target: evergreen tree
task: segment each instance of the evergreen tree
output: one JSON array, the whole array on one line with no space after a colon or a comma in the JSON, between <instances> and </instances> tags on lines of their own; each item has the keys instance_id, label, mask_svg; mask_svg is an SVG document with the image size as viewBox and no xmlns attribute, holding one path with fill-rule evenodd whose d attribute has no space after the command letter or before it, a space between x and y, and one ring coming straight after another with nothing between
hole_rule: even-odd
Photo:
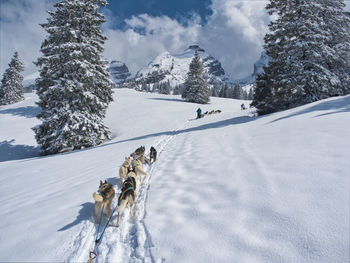
<instances>
[{"instance_id":1,"label":"evergreen tree","mask_svg":"<svg viewBox=\"0 0 350 263\"><path fill-rule=\"evenodd\" d=\"M159 86L160 86L159 82L157 82L153 84L153 87L152 92L155 92L153 93L158 92L159 92Z\"/></svg>"},{"instance_id":2,"label":"evergreen tree","mask_svg":"<svg viewBox=\"0 0 350 263\"><path fill-rule=\"evenodd\" d=\"M228 85L226 82L221 88L219 93L219 97L226 98L228 89Z\"/></svg>"},{"instance_id":3,"label":"evergreen tree","mask_svg":"<svg viewBox=\"0 0 350 263\"><path fill-rule=\"evenodd\" d=\"M265 73L259 74L257 75L256 80L256 86L253 97L253 102L252 100L251 106L253 106L257 108L257 114L262 115L270 113L275 112L277 109L273 107L273 102L272 104L273 99L271 87L271 83L267 77L265 76L267 76L266 71L269 69L265 69Z\"/></svg>"},{"instance_id":4,"label":"evergreen tree","mask_svg":"<svg viewBox=\"0 0 350 263\"><path fill-rule=\"evenodd\" d=\"M330 95L344 95L350 93L350 18L350 12L346 12L344 0L325 0L320 3L323 5L322 18L324 22L322 25L325 31L329 32L329 37L326 43L332 50L332 56L327 56L326 61L331 71L335 72L335 74L339 79L339 85L333 85L333 90L330 91ZM336 84L335 80L331 80L332 84Z\"/></svg>"},{"instance_id":5,"label":"evergreen tree","mask_svg":"<svg viewBox=\"0 0 350 263\"><path fill-rule=\"evenodd\" d=\"M101 24L105 21L103 15L99 13L99 7L107 4L106 0L63 0L55 4L56 12L49 12L48 22L41 25L49 34L42 44L41 49L43 56L37 60L36 65L40 67L40 77L36 80L39 99L38 104L42 110L37 116L43 123L33 128L37 142L42 148L41 154L53 154L68 149L79 149L100 144L106 140L110 139L110 133L103 121L108 105L112 100L112 89L114 85L106 68L106 64L102 58L103 46L106 39L101 33Z\"/></svg>"},{"instance_id":6,"label":"evergreen tree","mask_svg":"<svg viewBox=\"0 0 350 263\"><path fill-rule=\"evenodd\" d=\"M170 95L172 91L172 88L169 81L165 84L165 87L163 91L164 93L162 94Z\"/></svg>"},{"instance_id":7,"label":"evergreen tree","mask_svg":"<svg viewBox=\"0 0 350 263\"><path fill-rule=\"evenodd\" d=\"M173 95L180 95L181 94L180 85L176 85L173 90Z\"/></svg>"},{"instance_id":8,"label":"evergreen tree","mask_svg":"<svg viewBox=\"0 0 350 263\"><path fill-rule=\"evenodd\" d=\"M211 96L215 97L219 97L220 90L222 86L223 85L219 83L215 83L211 91Z\"/></svg>"},{"instance_id":9,"label":"evergreen tree","mask_svg":"<svg viewBox=\"0 0 350 263\"><path fill-rule=\"evenodd\" d=\"M9 64L9 68L4 72L3 77L1 81L0 92L0 105L4 105L11 104L18 102L24 99L23 90L23 77L21 73L24 69L23 63L19 60L18 53L19 52L15 52L13 58Z\"/></svg>"},{"instance_id":10,"label":"evergreen tree","mask_svg":"<svg viewBox=\"0 0 350 263\"><path fill-rule=\"evenodd\" d=\"M184 84L181 84L177 85L174 89L174 95L181 95L183 99L184 97L183 98L184 88ZM176 94L177 93L179 94Z\"/></svg>"},{"instance_id":11,"label":"evergreen tree","mask_svg":"<svg viewBox=\"0 0 350 263\"><path fill-rule=\"evenodd\" d=\"M190 64L188 75L185 84L185 99L190 102L205 104L209 102L210 98L210 91L203 69L203 65L201 61L197 49L195 55L193 59Z\"/></svg>"},{"instance_id":12,"label":"evergreen tree","mask_svg":"<svg viewBox=\"0 0 350 263\"><path fill-rule=\"evenodd\" d=\"M231 85L226 87L225 89L225 93L222 95L226 98L234 98L234 87L231 83Z\"/></svg>"},{"instance_id":13,"label":"evergreen tree","mask_svg":"<svg viewBox=\"0 0 350 263\"><path fill-rule=\"evenodd\" d=\"M243 98L244 100L248 100L248 94L246 90L243 90Z\"/></svg>"},{"instance_id":14,"label":"evergreen tree","mask_svg":"<svg viewBox=\"0 0 350 263\"><path fill-rule=\"evenodd\" d=\"M247 99L249 100L253 100L254 90L256 86L254 84L254 87L251 87L249 91Z\"/></svg>"},{"instance_id":15,"label":"evergreen tree","mask_svg":"<svg viewBox=\"0 0 350 263\"><path fill-rule=\"evenodd\" d=\"M141 87L141 91L145 92L149 92L149 85L144 82L145 83L142 83Z\"/></svg>"},{"instance_id":16,"label":"evergreen tree","mask_svg":"<svg viewBox=\"0 0 350 263\"><path fill-rule=\"evenodd\" d=\"M243 91L242 87L238 84L234 86L233 91L232 98L236 99L240 99L241 100L246 99L245 96L244 89Z\"/></svg>"},{"instance_id":17,"label":"evergreen tree","mask_svg":"<svg viewBox=\"0 0 350 263\"><path fill-rule=\"evenodd\" d=\"M271 58L267 67L264 68L264 72L257 82L257 96L254 96L254 100L258 98L262 100L252 102L258 109L262 105L261 112L267 112L285 109L326 98L335 95L343 95L348 87L349 73L349 20L343 11L344 5L344 0L271 0L266 8L270 15L277 15L277 19L268 24L270 31L265 37L265 47L267 55ZM272 98L265 98L261 94L268 94ZM264 87L268 82L270 87Z\"/></svg>"},{"instance_id":18,"label":"evergreen tree","mask_svg":"<svg viewBox=\"0 0 350 263\"><path fill-rule=\"evenodd\" d=\"M169 80L166 82L164 82L159 85L159 93L162 94L168 95L171 94L171 86Z\"/></svg>"}]
</instances>

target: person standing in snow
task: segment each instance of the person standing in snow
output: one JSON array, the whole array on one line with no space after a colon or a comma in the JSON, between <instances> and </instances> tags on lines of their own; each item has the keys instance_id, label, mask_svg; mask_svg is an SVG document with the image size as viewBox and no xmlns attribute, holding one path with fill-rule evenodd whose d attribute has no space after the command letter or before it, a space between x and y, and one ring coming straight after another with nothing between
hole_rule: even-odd
<instances>
[{"instance_id":1,"label":"person standing in snow","mask_svg":"<svg viewBox=\"0 0 350 263\"><path fill-rule=\"evenodd\" d=\"M198 119L202 117L201 113L202 111L199 107L196 112L197 112L197 119Z\"/></svg>"}]
</instances>

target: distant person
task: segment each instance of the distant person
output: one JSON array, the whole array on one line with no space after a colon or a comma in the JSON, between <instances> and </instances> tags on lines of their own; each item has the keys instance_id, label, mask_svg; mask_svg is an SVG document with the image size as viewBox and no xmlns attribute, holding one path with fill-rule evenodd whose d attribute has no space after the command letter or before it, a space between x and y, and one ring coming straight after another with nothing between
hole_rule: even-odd
<instances>
[{"instance_id":1,"label":"distant person","mask_svg":"<svg viewBox=\"0 0 350 263\"><path fill-rule=\"evenodd\" d=\"M202 111L199 107L196 112L197 112L197 119L201 118L202 116L201 111L202 113Z\"/></svg>"},{"instance_id":2,"label":"distant person","mask_svg":"<svg viewBox=\"0 0 350 263\"><path fill-rule=\"evenodd\" d=\"M241 110L245 110L246 108L243 102L241 105Z\"/></svg>"}]
</instances>

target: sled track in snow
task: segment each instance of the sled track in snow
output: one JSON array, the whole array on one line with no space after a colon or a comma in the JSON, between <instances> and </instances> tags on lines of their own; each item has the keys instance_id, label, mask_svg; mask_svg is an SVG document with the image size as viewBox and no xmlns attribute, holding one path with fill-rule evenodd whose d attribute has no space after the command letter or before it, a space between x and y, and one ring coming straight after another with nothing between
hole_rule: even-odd
<instances>
[{"instance_id":1,"label":"sled track in snow","mask_svg":"<svg viewBox=\"0 0 350 263\"><path fill-rule=\"evenodd\" d=\"M162 259L155 259L152 254L153 243L149 232L144 222L147 213L146 208L146 204L148 197L148 192L153 171L156 167L164 150L169 142L175 138L179 131L187 127L190 121L186 121L181 127L173 131L173 133L155 142L153 146L157 149L157 162L149 166L145 166L148 176L144 178L143 184L139 189L138 195L134 209L134 218L130 218L128 206L124 211L121 220L119 228L113 227L107 227L103 238L96 251L98 255L93 261L97 263L108 262L116 262L155 263L162 262ZM94 244L96 237L97 226L90 219L82 222L81 230L71 243L69 247L74 248L68 252L69 256L64 260L67 262L88 262L89 258L89 252L93 250ZM112 220L112 225L116 225L116 211ZM116 189L116 198L120 193L120 189ZM100 230L104 226L102 221ZM116 204L116 201L114 201L113 208Z\"/></svg>"}]
</instances>

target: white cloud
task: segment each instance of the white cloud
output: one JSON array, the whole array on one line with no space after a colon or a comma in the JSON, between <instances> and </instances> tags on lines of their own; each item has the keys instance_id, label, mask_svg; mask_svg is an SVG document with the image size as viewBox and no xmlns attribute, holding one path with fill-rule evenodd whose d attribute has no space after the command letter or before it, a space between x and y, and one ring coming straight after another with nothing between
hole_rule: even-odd
<instances>
[{"instance_id":1,"label":"white cloud","mask_svg":"<svg viewBox=\"0 0 350 263\"><path fill-rule=\"evenodd\" d=\"M225 70L235 79L247 76L253 71L253 65L259 57L262 50L263 38L267 28L268 18L265 12L266 1L246 1L224 0L213 0L211 7L213 14L209 19L208 23L204 27L200 37L200 41L210 54L220 60Z\"/></svg>"},{"instance_id":2,"label":"white cloud","mask_svg":"<svg viewBox=\"0 0 350 263\"><path fill-rule=\"evenodd\" d=\"M200 25L197 18L193 18L193 21L186 27L182 25L178 22L166 16L154 17L144 14L143 15L135 16L125 21L128 28L126 31L107 29L104 32L108 39L105 48L105 56L110 60L114 59L122 61L126 63L132 73L134 73L149 62L161 52L168 50L170 52L177 52L186 48L188 44L197 41L200 29Z\"/></svg>"},{"instance_id":3,"label":"white cloud","mask_svg":"<svg viewBox=\"0 0 350 263\"><path fill-rule=\"evenodd\" d=\"M40 55L40 46L45 37L45 31L41 28L40 23L45 23L48 16L49 15L45 12L53 8L53 4L52 0L18 0L14 1L0 1L0 15L1 19L0 24L0 39L1 43L0 48L0 75L8 68L8 65L15 51L18 51L20 59L24 62L25 67L24 76L31 74L37 70L35 66L32 62L36 60Z\"/></svg>"},{"instance_id":4,"label":"white cloud","mask_svg":"<svg viewBox=\"0 0 350 263\"><path fill-rule=\"evenodd\" d=\"M213 11L213 15L208 18L208 22L202 27L199 17L194 15L186 26L166 16L154 17L145 14L133 17L125 21L129 29L124 32L119 30L107 29L105 33L109 39L106 45L106 49L105 54L107 58L120 60L126 63L133 73L149 62L161 52L166 50L172 53L181 52L193 43L198 43L211 54L222 62L223 66L231 76L237 78L246 76L252 72L254 63L259 57L262 50L263 37L266 30L267 18L264 9L266 1L253 1L213 0L210 7Z\"/></svg>"}]
</instances>

